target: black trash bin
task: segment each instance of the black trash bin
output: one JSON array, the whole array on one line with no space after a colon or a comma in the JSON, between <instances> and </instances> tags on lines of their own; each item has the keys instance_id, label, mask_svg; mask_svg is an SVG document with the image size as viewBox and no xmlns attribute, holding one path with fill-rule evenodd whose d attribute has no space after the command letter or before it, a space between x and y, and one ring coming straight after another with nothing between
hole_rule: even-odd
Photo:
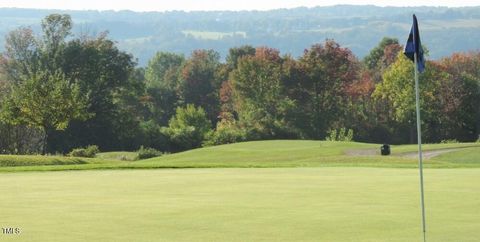
<instances>
[{"instance_id":1,"label":"black trash bin","mask_svg":"<svg viewBox=\"0 0 480 242\"><path fill-rule=\"evenodd\" d=\"M391 151L390 150L390 145L386 144L385 144L381 146L381 155L390 155Z\"/></svg>"}]
</instances>

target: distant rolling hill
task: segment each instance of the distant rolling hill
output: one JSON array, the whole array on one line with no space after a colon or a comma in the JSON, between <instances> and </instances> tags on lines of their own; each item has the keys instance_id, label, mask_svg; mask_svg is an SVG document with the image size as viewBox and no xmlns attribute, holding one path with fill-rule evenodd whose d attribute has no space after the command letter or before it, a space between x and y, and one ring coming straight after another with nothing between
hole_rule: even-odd
<instances>
[{"instance_id":1,"label":"distant rolling hill","mask_svg":"<svg viewBox=\"0 0 480 242\"><path fill-rule=\"evenodd\" d=\"M209 11L185 12L181 11L159 12L106 11L74 11L0 8L0 35L4 36L10 31L20 26L30 26L38 32L40 28L40 19L51 13L66 13L71 15L74 21L74 34L87 33L94 34L108 30L111 38L118 42L120 48L133 54L139 61L139 65L145 65L155 52L160 50L188 54L194 49L207 48L216 50L225 58L229 48L247 44L255 46L267 46L278 48L283 54L301 55L304 49L315 43L323 42L327 38L334 39L342 45L351 49L361 59L385 36L396 37L403 43L409 31L412 13L416 13L419 19L423 42L430 51L430 58L437 59L455 52L480 49L480 7L449 8L443 7L388 7L338 5L340 6L308 8L282 9L267 11ZM4 38L0 38L0 45L3 50Z\"/></svg>"}]
</instances>

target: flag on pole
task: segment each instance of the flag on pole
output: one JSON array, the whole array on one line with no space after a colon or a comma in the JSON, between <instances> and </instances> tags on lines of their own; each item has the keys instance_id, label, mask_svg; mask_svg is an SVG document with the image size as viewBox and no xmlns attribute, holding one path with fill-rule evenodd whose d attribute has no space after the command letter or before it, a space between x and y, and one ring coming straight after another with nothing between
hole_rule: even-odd
<instances>
[{"instance_id":1,"label":"flag on pole","mask_svg":"<svg viewBox=\"0 0 480 242\"><path fill-rule=\"evenodd\" d=\"M413 15L413 22L409 36L407 42L405 46L404 53L410 60L415 61L415 55L416 53L417 61L417 67L419 72L423 72L425 68L425 62L423 53L423 49L421 45L420 34L419 32L417 19L415 15Z\"/></svg>"},{"instance_id":2,"label":"flag on pole","mask_svg":"<svg viewBox=\"0 0 480 242\"><path fill-rule=\"evenodd\" d=\"M423 72L425 68L425 64L418 26L418 23L415 15L413 15L413 23L407 42L405 46L404 54L410 59L414 62L415 91L416 103L417 128L418 150L419 166L420 184L422 219L422 224L423 238L424 242L426 242L426 227L425 208L424 193L423 170L421 130L420 95L419 89L418 72Z\"/></svg>"}]
</instances>

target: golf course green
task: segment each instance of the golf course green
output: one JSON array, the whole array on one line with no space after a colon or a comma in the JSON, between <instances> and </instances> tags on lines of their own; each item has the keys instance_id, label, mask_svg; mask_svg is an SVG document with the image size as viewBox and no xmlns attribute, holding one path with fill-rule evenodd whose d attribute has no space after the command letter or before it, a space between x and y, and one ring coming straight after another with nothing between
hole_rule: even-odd
<instances>
[{"instance_id":1,"label":"golf course green","mask_svg":"<svg viewBox=\"0 0 480 242\"><path fill-rule=\"evenodd\" d=\"M333 167L329 168L176 169L83 171L8 173L0 175L0 201L1 211L0 222L1 226L20 228L21 234L0 235L1 241L421 241L421 227L418 184L418 171L411 169ZM426 169L425 175L428 233L428 241L477 241L480 236L480 217L478 213L480 206L480 169Z\"/></svg>"},{"instance_id":2,"label":"golf course green","mask_svg":"<svg viewBox=\"0 0 480 242\"><path fill-rule=\"evenodd\" d=\"M0 226L17 232L0 234L0 241L310 241L422 241L419 182L416 160L408 157L417 147L413 145L392 146L392 156L384 157L377 154L379 145L348 142L302 141L258 141L203 148L139 161L122 160L115 157L134 157L131 153L108 154L96 158L38 157L1 156L0 181ZM425 151L441 151L434 157L425 160L425 191L428 241L478 241L480 224L480 143L425 145Z\"/></svg>"}]
</instances>

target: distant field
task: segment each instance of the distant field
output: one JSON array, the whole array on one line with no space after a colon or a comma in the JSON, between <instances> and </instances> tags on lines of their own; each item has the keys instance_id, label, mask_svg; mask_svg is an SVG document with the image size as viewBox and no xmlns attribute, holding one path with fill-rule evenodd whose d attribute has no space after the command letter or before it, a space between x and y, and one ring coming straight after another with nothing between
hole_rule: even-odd
<instances>
[{"instance_id":1,"label":"distant field","mask_svg":"<svg viewBox=\"0 0 480 242\"><path fill-rule=\"evenodd\" d=\"M326 167L320 168L202 169L121 170L11 173L0 175L0 225L21 228L21 235L0 235L0 241L119 241L323 241L390 242L421 241L421 223L419 203L418 173L416 169ZM478 211L480 204L480 169L426 169L425 177L428 241L443 242L451 241L474 242L480 238L480 217Z\"/></svg>"},{"instance_id":2,"label":"distant field","mask_svg":"<svg viewBox=\"0 0 480 242\"><path fill-rule=\"evenodd\" d=\"M245 39L247 35L246 32L239 31L233 32L219 32L203 31L189 30L185 30L181 32L186 35L191 35L195 38L199 39L212 40L219 40L225 37L241 36Z\"/></svg>"},{"instance_id":3,"label":"distant field","mask_svg":"<svg viewBox=\"0 0 480 242\"><path fill-rule=\"evenodd\" d=\"M354 167L371 167L414 168L418 166L416 158L403 157L402 155L416 151L417 145L410 145L392 146L392 155L387 157L378 155L380 145L351 142L339 142L292 140L275 140L273 141L262 141L248 142L202 148L140 161L128 161L135 154L127 152L100 153L99 158L91 159L82 158L76 163L70 158L61 157L55 158L66 163L45 162L36 163L28 157L24 160L23 156L0 156L0 171L34 171L67 170L110 169L129 169L138 168L143 169L166 168L244 168L255 167L259 168L278 167L331 167L335 166ZM480 156L470 155L470 151L478 154L480 147L480 143L456 143L452 144L440 144L424 145L424 151L458 148L466 149L458 151L463 155L453 155L457 152L445 154L435 159L425 160L425 167L440 168L471 167L480 167ZM350 151L368 151L367 155L346 155ZM18 163L1 162L7 158ZM47 159L37 155L39 160ZM469 158L462 158L466 154ZM128 159L122 161L123 156Z\"/></svg>"}]
</instances>

